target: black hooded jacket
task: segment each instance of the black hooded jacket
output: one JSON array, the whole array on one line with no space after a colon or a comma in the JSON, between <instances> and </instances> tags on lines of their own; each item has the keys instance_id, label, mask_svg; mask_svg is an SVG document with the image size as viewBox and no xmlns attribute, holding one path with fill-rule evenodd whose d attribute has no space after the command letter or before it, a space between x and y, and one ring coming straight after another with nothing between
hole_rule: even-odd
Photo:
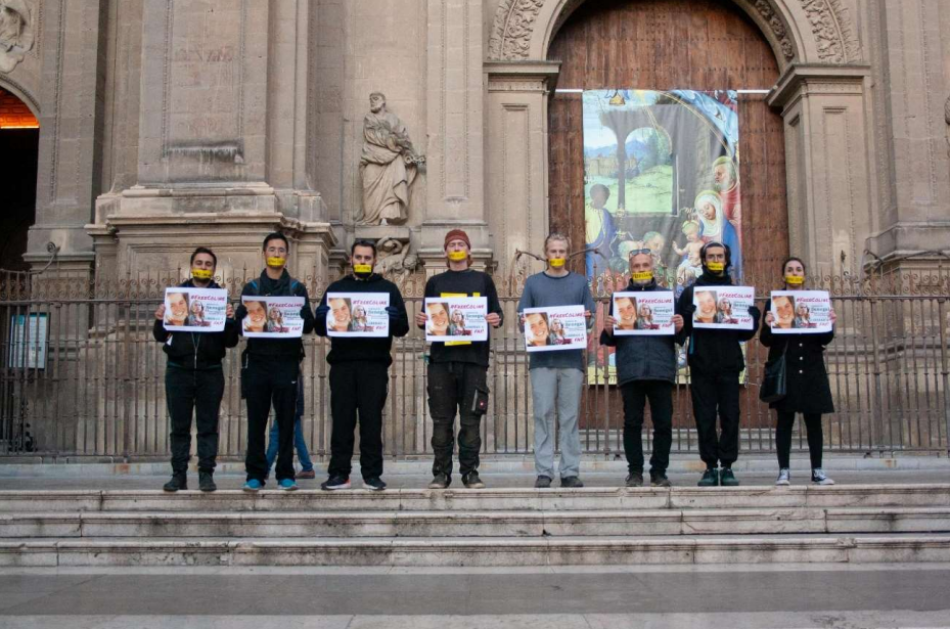
<instances>
[{"instance_id":1,"label":"black hooded jacket","mask_svg":"<svg viewBox=\"0 0 950 629\"><path fill-rule=\"evenodd\" d=\"M694 288L698 286L728 286L733 284L731 279L726 273L721 276L712 275L705 271L698 279L685 289L678 300L678 310L684 317L683 336L689 339L687 355L689 367L695 372L714 373L722 371L740 373L745 366L740 343L754 338L758 330L761 313L758 308L753 306L750 311L753 318L753 329L740 331L713 329L694 329L692 319L695 308L693 304Z\"/></svg>"},{"instance_id":2,"label":"black hooded jacket","mask_svg":"<svg viewBox=\"0 0 950 629\"><path fill-rule=\"evenodd\" d=\"M153 326L153 336L156 341L163 343L163 350L166 354L169 366L191 370L203 370L220 368L227 349L235 347L239 339L237 322L230 317L226 322L224 331L204 333L172 332L165 330L163 320L156 319ZM212 280L208 286L202 288L217 289L223 288ZM195 287L191 279L179 285L183 287Z\"/></svg>"}]
</instances>

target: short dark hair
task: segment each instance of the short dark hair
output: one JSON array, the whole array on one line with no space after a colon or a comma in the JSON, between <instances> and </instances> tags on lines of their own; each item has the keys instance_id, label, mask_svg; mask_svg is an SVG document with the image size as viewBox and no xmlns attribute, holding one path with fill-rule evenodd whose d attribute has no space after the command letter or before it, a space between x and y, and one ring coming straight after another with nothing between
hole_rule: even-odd
<instances>
[{"instance_id":1,"label":"short dark hair","mask_svg":"<svg viewBox=\"0 0 950 629\"><path fill-rule=\"evenodd\" d=\"M781 272L784 277L785 269L789 262L796 261L800 263L804 272L807 274L807 268L803 260L795 256L791 256L787 258L782 262Z\"/></svg>"},{"instance_id":2,"label":"short dark hair","mask_svg":"<svg viewBox=\"0 0 950 629\"><path fill-rule=\"evenodd\" d=\"M362 239L358 239L352 243L350 250L350 255L353 255L356 247L367 247L372 249L374 258L377 256L377 247L375 242L370 240Z\"/></svg>"},{"instance_id":3,"label":"short dark hair","mask_svg":"<svg viewBox=\"0 0 950 629\"><path fill-rule=\"evenodd\" d=\"M212 250L206 247L199 247L195 249L190 258L190 264L194 264L195 258L200 254L206 254L211 256L213 260L214 267L216 268L217 262L216 256Z\"/></svg>"},{"instance_id":4,"label":"short dark hair","mask_svg":"<svg viewBox=\"0 0 950 629\"><path fill-rule=\"evenodd\" d=\"M279 232L272 232L266 236L263 242L262 249L266 250L268 243L272 240L278 239L283 241L288 250L290 246L288 240L286 236Z\"/></svg>"}]
</instances>

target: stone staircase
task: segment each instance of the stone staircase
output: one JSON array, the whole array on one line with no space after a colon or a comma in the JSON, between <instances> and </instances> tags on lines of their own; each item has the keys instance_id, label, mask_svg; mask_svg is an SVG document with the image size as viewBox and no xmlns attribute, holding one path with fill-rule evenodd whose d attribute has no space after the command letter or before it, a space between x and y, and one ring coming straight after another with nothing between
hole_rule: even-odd
<instances>
[{"instance_id":1,"label":"stone staircase","mask_svg":"<svg viewBox=\"0 0 950 629\"><path fill-rule=\"evenodd\" d=\"M232 490L206 494L194 491L165 494L159 491L0 491L0 566L329 565L360 566L509 566L734 563L950 562L950 484L860 485L771 487L639 489L589 488L578 490L490 489L441 491L398 489L377 493L361 490L244 493Z\"/></svg>"}]
</instances>

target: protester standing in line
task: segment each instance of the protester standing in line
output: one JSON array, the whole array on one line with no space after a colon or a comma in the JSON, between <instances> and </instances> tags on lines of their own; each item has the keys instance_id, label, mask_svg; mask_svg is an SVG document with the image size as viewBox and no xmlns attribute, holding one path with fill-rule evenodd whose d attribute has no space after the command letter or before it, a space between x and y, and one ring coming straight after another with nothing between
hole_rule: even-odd
<instances>
[{"instance_id":1,"label":"protester standing in line","mask_svg":"<svg viewBox=\"0 0 950 629\"><path fill-rule=\"evenodd\" d=\"M280 488L288 491L297 490L293 460L294 425L300 364L304 356L302 338L249 338L242 359L242 392L247 402L248 448L245 461L247 479L243 489L248 492L257 492L264 486L268 471L265 447L268 416L273 405L278 426L279 442L275 475ZM263 242L262 254L266 265L259 278L246 283L241 296L276 297L301 297L305 300L300 312L303 323L303 334L311 333L314 328L314 318L306 288L301 282L292 278L285 268L289 251L289 240L282 234L276 232L268 235ZM243 304L237 308L236 318L239 324L248 313Z\"/></svg>"},{"instance_id":2,"label":"protester standing in line","mask_svg":"<svg viewBox=\"0 0 950 629\"><path fill-rule=\"evenodd\" d=\"M695 282L684 290L679 300L679 311L684 317L683 336L689 339L687 355L691 379L690 390L700 449L700 455L707 468L698 484L702 487L739 485L731 466L738 459L740 410L739 393L739 377L745 366L742 350L740 343L752 339L758 331L760 312L756 306L750 306L748 311L754 320L752 330L694 329L692 319L694 311L693 295L696 288L734 285L728 272L731 265L731 253L729 247L717 242L710 242L703 246L700 254L703 272ZM720 422L721 434L716 429L717 414Z\"/></svg>"},{"instance_id":3,"label":"protester standing in line","mask_svg":"<svg viewBox=\"0 0 950 629\"><path fill-rule=\"evenodd\" d=\"M684 342L684 321L677 304L673 320L675 335L665 336L617 336L613 333L620 323L611 313L605 317L605 326L600 338L601 345L616 348L615 358L618 384L620 388L624 407L623 439L629 474L626 478L626 487L642 487L644 460L642 438L645 404L649 401L653 426L653 451L650 461L650 485L657 487L671 487L667 472L672 441L673 391L677 374L676 345ZM667 290L658 285L654 276L654 258L648 248L630 251L629 258L631 280L624 291L647 292Z\"/></svg>"},{"instance_id":4,"label":"protester standing in line","mask_svg":"<svg viewBox=\"0 0 950 629\"><path fill-rule=\"evenodd\" d=\"M579 475L581 448L578 424L578 416L585 365L583 349L529 353L534 415L534 446L537 477L535 488L550 488L554 477L555 427L557 421L561 457L559 471L561 486L567 488L584 487ZM595 306L585 277L569 271L566 266L571 242L566 235L555 232L547 237L544 244L547 269L527 279L518 307L521 330L525 327L524 309L535 308L583 305L589 327Z\"/></svg>"},{"instance_id":5,"label":"protester standing in line","mask_svg":"<svg viewBox=\"0 0 950 629\"><path fill-rule=\"evenodd\" d=\"M480 422L488 399L487 370L489 365L490 341L454 341L450 343L432 343L429 350L428 377L428 393L430 414L433 420L432 446L434 451L433 479L428 488L445 489L450 485L453 466L452 458L455 439L454 422L457 413L459 417L458 445L460 470L465 488L481 488L485 486L478 475L479 453L481 445ZM487 301L486 322L496 329L503 324L503 313L492 278L486 273L471 269L471 244L468 235L462 229L453 229L447 233L443 244L449 270L428 279L425 289L425 297L485 297ZM424 330L428 316L423 309L414 317L418 327Z\"/></svg>"},{"instance_id":6,"label":"protester standing in line","mask_svg":"<svg viewBox=\"0 0 950 629\"><path fill-rule=\"evenodd\" d=\"M393 337L404 337L410 329L404 301L397 286L372 270L378 253L373 241L358 240L351 247L350 259L352 274L330 284L316 310L315 331L319 336L327 336L327 317L332 315L327 301L329 293L385 293L389 295L389 333L387 337L371 338L331 337L331 349L326 359L330 365L329 380L332 419L331 456L328 468L329 479L320 486L325 490L349 489L354 445L354 432L358 420L360 433L360 464L364 488L381 491L387 486L381 479L383 468L382 415L388 394L388 383Z\"/></svg>"},{"instance_id":7,"label":"protester standing in line","mask_svg":"<svg viewBox=\"0 0 950 629\"><path fill-rule=\"evenodd\" d=\"M231 304L227 305L225 329L221 332L198 333L192 332L168 332L164 327L165 303L156 310L152 336L163 345L167 358L165 381L167 407L171 421L170 435L172 479L162 487L167 493L187 489L187 468L190 457L192 416L195 415L199 477L199 489L206 492L215 491L216 487L213 479L219 440L218 421L225 385L222 363L227 348L234 348L238 342L238 327ZM190 260L192 277L180 286L208 289L221 289L214 279L216 256L209 248L199 247L193 253Z\"/></svg>"},{"instance_id":8,"label":"protester standing in line","mask_svg":"<svg viewBox=\"0 0 950 629\"><path fill-rule=\"evenodd\" d=\"M790 455L793 429L796 413L802 413L805 422L812 469L811 482L821 485L833 485L834 481L825 474L822 468L823 435L821 415L835 412L829 380L824 361L824 349L834 340L834 330L820 334L773 334L772 326L776 321L769 302L766 307L765 325L761 329L760 339L763 345L769 348L768 361L779 360L783 355L786 362L786 394L784 398L768 405L777 412L776 439L779 468L779 474L775 485L790 485ZM784 290L794 291L803 289L805 278L805 265L799 258L791 257L783 263ZM836 313L832 310L829 315L832 323L836 323Z\"/></svg>"}]
</instances>

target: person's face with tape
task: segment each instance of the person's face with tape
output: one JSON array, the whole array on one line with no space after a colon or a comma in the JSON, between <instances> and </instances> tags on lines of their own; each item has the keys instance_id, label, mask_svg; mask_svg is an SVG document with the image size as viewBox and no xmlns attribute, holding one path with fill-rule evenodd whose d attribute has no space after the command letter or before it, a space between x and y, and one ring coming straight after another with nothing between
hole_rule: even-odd
<instances>
[{"instance_id":1,"label":"person's face with tape","mask_svg":"<svg viewBox=\"0 0 950 629\"><path fill-rule=\"evenodd\" d=\"M286 265L288 253L288 246L286 242L280 238L271 238L265 244L263 248L263 254L266 266L270 272L279 277Z\"/></svg>"},{"instance_id":2,"label":"person's face with tape","mask_svg":"<svg viewBox=\"0 0 950 629\"><path fill-rule=\"evenodd\" d=\"M649 249L640 249L631 252L629 256L629 265L631 280L635 285L643 286L648 284L654 280L654 259Z\"/></svg>"},{"instance_id":3,"label":"person's face with tape","mask_svg":"<svg viewBox=\"0 0 950 629\"><path fill-rule=\"evenodd\" d=\"M728 263L728 257L725 246L717 243L706 246L702 253L702 262L704 271L713 276L720 277L726 274Z\"/></svg>"},{"instance_id":4,"label":"person's face with tape","mask_svg":"<svg viewBox=\"0 0 950 629\"><path fill-rule=\"evenodd\" d=\"M351 256L351 263L354 275L357 279L364 280L368 278L372 275L375 262L376 253L372 247L358 244L353 249Z\"/></svg>"},{"instance_id":5,"label":"person's face with tape","mask_svg":"<svg viewBox=\"0 0 950 629\"><path fill-rule=\"evenodd\" d=\"M193 284L197 287L203 287L208 286L213 279L216 266L214 257L208 253L202 252L194 254L191 263L191 272Z\"/></svg>"}]
</instances>

